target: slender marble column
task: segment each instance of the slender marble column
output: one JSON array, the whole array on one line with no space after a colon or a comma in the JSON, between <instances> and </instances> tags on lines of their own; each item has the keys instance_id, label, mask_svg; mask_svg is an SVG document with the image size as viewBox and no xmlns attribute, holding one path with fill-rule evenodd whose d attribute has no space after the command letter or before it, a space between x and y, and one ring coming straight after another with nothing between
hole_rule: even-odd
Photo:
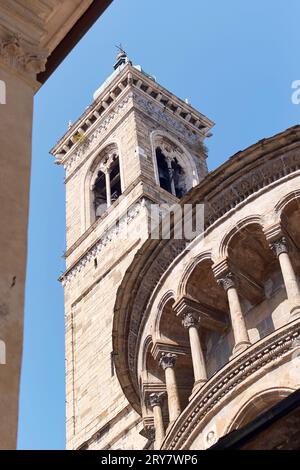
<instances>
[{"instance_id":1,"label":"slender marble column","mask_svg":"<svg viewBox=\"0 0 300 470\"><path fill-rule=\"evenodd\" d=\"M176 191L174 181L173 175L172 160L170 158L166 158L167 162L168 170L170 179L171 187L171 191L174 196L176 196Z\"/></svg>"},{"instance_id":2,"label":"slender marble column","mask_svg":"<svg viewBox=\"0 0 300 470\"><path fill-rule=\"evenodd\" d=\"M251 344L249 338L247 329L244 317L242 311L239 299L237 290L235 284L232 273L228 273L226 276L218 280L218 283L223 287L227 294L229 305L231 321L233 332L235 344L233 350L233 355L236 355L240 353L244 350Z\"/></svg>"},{"instance_id":3,"label":"slender marble column","mask_svg":"<svg viewBox=\"0 0 300 470\"><path fill-rule=\"evenodd\" d=\"M177 385L174 368L176 361L176 354L167 353L161 357L159 363L165 372L166 390L167 388L168 401L169 419L171 423L177 419L181 412L178 390Z\"/></svg>"},{"instance_id":4,"label":"slender marble column","mask_svg":"<svg viewBox=\"0 0 300 470\"><path fill-rule=\"evenodd\" d=\"M110 177L110 173L109 169L106 169L105 174L106 189L107 203L107 208L111 206L111 190Z\"/></svg>"},{"instance_id":5,"label":"slender marble column","mask_svg":"<svg viewBox=\"0 0 300 470\"><path fill-rule=\"evenodd\" d=\"M199 333L197 328L198 322L192 313L186 313L182 322L183 326L188 329L190 342L191 351L193 367L195 383L194 384L193 393L201 387L207 380L207 374L204 356L200 340Z\"/></svg>"},{"instance_id":6,"label":"slender marble column","mask_svg":"<svg viewBox=\"0 0 300 470\"><path fill-rule=\"evenodd\" d=\"M281 237L280 239L270 244L273 251L278 258L280 265L283 278L287 294L288 300L292 303L291 315L296 316L300 315L300 290L298 285L297 278L295 273L288 253L289 251L288 242L285 237Z\"/></svg>"},{"instance_id":7,"label":"slender marble column","mask_svg":"<svg viewBox=\"0 0 300 470\"><path fill-rule=\"evenodd\" d=\"M155 433L155 439L154 446L155 450L160 449L165 436L165 431L164 427L162 411L162 405L164 394L162 393L152 393L149 397L149 403L153 410L154 421Z\"/></svg>"}]
</instances>

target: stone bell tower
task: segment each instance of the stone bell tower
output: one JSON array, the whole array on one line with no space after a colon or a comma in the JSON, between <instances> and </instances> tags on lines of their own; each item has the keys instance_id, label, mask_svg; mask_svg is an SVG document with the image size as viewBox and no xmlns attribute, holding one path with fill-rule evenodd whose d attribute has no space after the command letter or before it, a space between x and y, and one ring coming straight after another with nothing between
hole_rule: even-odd
<instances>
[{"instance_id":1,"label":"stone bell tower","mask_svg":"<svg viewBox=\"0 0 300 470\"><path fill-rule=\"evenodd\" d=\"M214 123L158 84L154 78L143 71L140 66L133 66L121 49L112 74L94 94L94 101L51 151L57 163L64 166L66 174L66 228L67 232L66 271L61 278L65 293L67 449L141 449L149 444L140 417L127 401L118 380L118 372L115 368L112 341L112 329L116 294L123 277L138 249L149 236L149 204L174 203L207 175L207 168L202 142L209 134Z\"/></svg>"}]
</instances>

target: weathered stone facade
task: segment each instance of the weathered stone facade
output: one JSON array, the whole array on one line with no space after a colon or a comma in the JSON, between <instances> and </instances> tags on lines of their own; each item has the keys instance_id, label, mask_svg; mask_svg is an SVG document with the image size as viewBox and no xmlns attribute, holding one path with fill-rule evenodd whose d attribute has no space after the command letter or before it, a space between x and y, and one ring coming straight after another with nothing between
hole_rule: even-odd
<instances>
[{"instance_id":1,"label":"weathered stone facade","mask_svg":"<svg viewBox=\"0 0 300 470\"><path fill-rule=\"evenodd\" d=\"M299 282L299 215L299 173L300 127L296 126L276 136L258 143L235 156L206 178L182 200L182 204L205 202L205 232L183 246L182 240L158 241L143 246L126 275L117 295L114 324L114 350L127 352L118 359L119 377L127 396L134 407L141 410L145 427L154 424L159 431L155 446L167 449L206 449L231 430L243 425L299 387L299 315L300 311ZM161 422L157 423L148 395L163 392L166 396L161 406ZM160 358L172 355L173 376L171 382L160 366ZM256 177L260 184L242 184ZM135 292L131 293L131 285L135 285Z\"/></svg>"},{"instance_id":2,"label":"weathered stone facade","mask_svg":"<svg viewBox=\"0 0 300 470\"><path fill-rule=\"evenodd\" d=\"M112 344L114 307L118 289L132 260L149 235L150 204L172 203L177 201L176 196L159 187L159 175L153 153L158 142L174 153L181 165L187 167L186 178L187 190L199 183L208 173L201 142L212 125L211 121L161 87L152 79L126 61L81 118L58 144L53 151L58 163L63 164L66 170L66 215L67 231L66 272L62 277L65 293L66 337L67 434L67 448L143 448L147 443L141 417L133 410L120 386L114 364L116 359ZM93 203L93 182L99 169L104 172L103 161L115 162L119 162L121 194L114 203L110 189L106 184L107 207L103 214L96 218ZM109 160L109 149L116 149L117 154ZM166 103L178 110L176 115L172 109L168 109Z\"/></svg>"},{"instance_id":3,"label":"weathered stone facade","mask_svg":"<svg viewBox=\"0 0 300 470\"><path fill-rule=\"evenodd\" d=\"M95 95L95 100L52 151L58 162L66 168L67 249L66 256L67 270L61 278L65 291L66 339L67 447L74 449L140 449L149 447L169 449L203 449L212 445L222 436L245 422L299 387L298 342L300 306L299 281L300 264L299 203L300 128L297 126L240 152L211 174L207 173L203 139L210 135L211 121L167 91L136 67L121 52L115 72ZM199 203L204 205L204 229L193 240L176 236L175 214L171 219L171 238L151 237L152 204L191 206L194 220ZM161 225L171 216L162 210Z\"/></svg>"}]
</instances>

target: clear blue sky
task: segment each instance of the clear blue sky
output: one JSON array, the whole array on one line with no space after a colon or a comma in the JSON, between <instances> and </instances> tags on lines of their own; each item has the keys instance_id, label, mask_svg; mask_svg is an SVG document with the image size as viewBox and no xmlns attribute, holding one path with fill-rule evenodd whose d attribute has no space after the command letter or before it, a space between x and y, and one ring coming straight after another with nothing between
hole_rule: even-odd
<instances>
[{"instance_id":1,"label":"clear blue sky","mask_svg":"<svg viewBox=\"0 0 300 470\"><path fill-rule=\"evenodd\" d=\"M28 262L26 296L23 366L22 372L18 445L19 449L61 449L65 448L64 322L63 291L56 279L65 268L62 256L65 249L65 230L63 169L54 165L48 151L65 132L69 120L75 121L92 101L92 94L111 72L116 52L114 45L122 42L133 61L155 76L160 83L183 99L188 97L192 105L215 121L214 136L207 141L209 152L209 169L213 169L234 153L264 137L272 135L299 122L300 107L291 103L291 82L300 78L299 57L300 31L299 24L300 0L253 0L249 2L238 0L185 0L115 0L110 7L37 94L35 100Z\"/></svg>"}]
</instances>

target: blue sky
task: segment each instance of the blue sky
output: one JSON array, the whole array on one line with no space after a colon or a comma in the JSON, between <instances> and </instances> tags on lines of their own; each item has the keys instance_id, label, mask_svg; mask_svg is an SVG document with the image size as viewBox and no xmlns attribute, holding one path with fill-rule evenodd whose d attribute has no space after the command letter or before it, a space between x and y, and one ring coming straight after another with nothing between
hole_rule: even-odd
<instances>
[{"instance_id":1,"label":"blue sky","mask_svg":"<svg viewBox=\"0 0 300 470\"><path fill-rule=\"evenodd\" d=\"M274 134L299 122L300 107L291 103L291 82L300 78L299 61L300 31L299 27L300 5L299 0L253 0L249 3L238 0L212 0L208 2L200 0L114 0L112 5L88 33L38 93L35 99L30 215L25 317L24 347L20 405L18 449L63 449L65 444L64 325L63 290L56 278L64 271L65 230L64 177L62 168L55 166L48 151L66 131L69 119L74 122L91 102L93 91L111 74L116 52L114 45L122 42L134 63L142 65L146 71L156 76L158 82L183 99L188 98L193 106L216 122L213 137L206 141L209 151L208 168L212 170L234 153L263 138Z\"/></svg>"}]
</instances>

